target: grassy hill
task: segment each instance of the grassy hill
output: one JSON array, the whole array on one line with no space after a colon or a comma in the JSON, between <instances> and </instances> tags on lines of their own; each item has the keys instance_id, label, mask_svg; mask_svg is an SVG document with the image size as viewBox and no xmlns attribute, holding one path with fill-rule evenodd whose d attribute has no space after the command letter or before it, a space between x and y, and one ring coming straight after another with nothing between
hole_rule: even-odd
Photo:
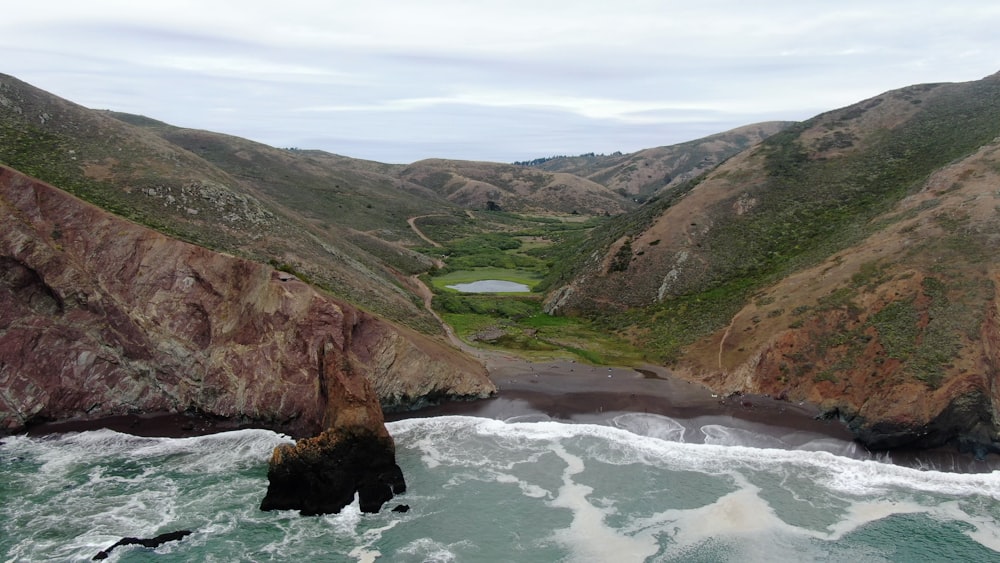
<instances>
[{"instance_id":1,"label":"grassy hill","mask_svg":"<svg viewBox=\"0 0 1000 563\"><path fill-rule=\"evenodd\" d=\"M403 180L425 187L454 203L470 209L491 209L527 213L576 213L586 215L616 215L634 206L630 200L603 185L572 174L545 171L511 164L433 159L412 163L399 174Z\"/></svg>"},{"instance_id":2,"label":"grassy hill","mask_svg":"<svg viewBox=\"0 0 1000 563\"><path fill-rule=\"evenodd\" d=\"M432 316L423 309L421 298L409 288L407 276L432 268L433 261L409 248L418 241L406 222L407 216L425 213L461 213L457 207L432 192L392 177L393 167L316 152L283 150L220 134L176 128L152 119L84 108L7 76L0 76L0 161L135 221L205 247L274 264L365 308L429 333L441 330Z\"/></svg>"},{"instance_id":3,"label":"grassy hill","mask_svg":"<svg viewBox=\"0 0 1000 563\"><path fill-rule=\"evenodd\" d=\"M972 83L920 85L893 91L790 127L732 158L703 177L666 190L637 211L613 219L568 254L582 257L551 274L547 311L596 318L605 326L641 344L648 354L723 389L769 393L813 401L856 421L876 416L896 422L940 420L957 400L990 403L996 370L996 290L1000 261L994 250L1000 242L1000 151L1000 75ZM992 411L961 407L962 416L986 417L962 423L993 433Z\"/></svg>"},{"instance_id":4,"label":"grassy hill","mask_svg":"<svg viewBox=\"0 0 1000 563\"><path fill-rule=\"evenodd\" d=\"M603 185L628 199L641 202L664 190L677 186L710 170L725 160L789 126L793 122L765 122L742 127L695 140L674 145L645 149L631 154L599 155L584 155L573 157L559 157L539 159L525 164L535 169L574 174Z\"/></svg>"}]
</instances>

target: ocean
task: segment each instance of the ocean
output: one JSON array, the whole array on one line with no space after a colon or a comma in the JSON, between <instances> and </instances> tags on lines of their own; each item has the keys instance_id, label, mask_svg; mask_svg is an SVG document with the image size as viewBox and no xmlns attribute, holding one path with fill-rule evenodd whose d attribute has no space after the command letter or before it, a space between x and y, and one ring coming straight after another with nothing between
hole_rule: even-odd
<instances>
[{"instance_id":1,"label":"ocean","mask_svg":"<svg viewBox=\"0 0 1000 563\"><path fill-rule=\"evenodd\" d=\"M460 416L407 419L388 423L409 488L376 515L361 514L356 503L337 515L304 518L293 512L261 512L257 508L267 486L266 463L272 449L289 438L266 430L242 430L181 439L140 437L104 430L35 437L7 436L0 447L0 557L6 561L86 561L124 536L149 537L176 530L192 530L191 536L153 549L133 545L114 549L109 561L126 561L536 562L898 561L1000 561L1000 472L958 473L898 465L863 451L853 443L793 430L781 433L639 413L620 413L602 424L556 422L539 416L505 420ZM407 513L389 511L398 503L411 507Z\"/></svg>"}]
</instances>

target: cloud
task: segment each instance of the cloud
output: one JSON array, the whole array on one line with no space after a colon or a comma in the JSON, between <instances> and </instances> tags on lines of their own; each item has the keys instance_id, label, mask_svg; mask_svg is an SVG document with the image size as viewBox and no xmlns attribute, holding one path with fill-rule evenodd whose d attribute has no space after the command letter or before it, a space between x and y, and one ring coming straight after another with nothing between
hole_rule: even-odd
<instances>
[{"instance_id":1,"label":"cloud","mask_svg":"<svg viewBox=\"0 0 1000 563\"><path fill-rule=\"evenodd\" d=\"M278 145L327 149L347 155L401 163L431 156L502 160L525 159L557 153L629 150L677 142L765 119L800 119L893 89L920 82L971 80L998 71L1000 4L975 1L810 2L709 0L697 3L627 0L617 2L453 1L394 2L242 1L143 3L119 0L51 1L21 4L0 22L0 47L6 55L4 71L84 105L139 113L180 125L212 129Z\"/></svg>"}]
</instances>

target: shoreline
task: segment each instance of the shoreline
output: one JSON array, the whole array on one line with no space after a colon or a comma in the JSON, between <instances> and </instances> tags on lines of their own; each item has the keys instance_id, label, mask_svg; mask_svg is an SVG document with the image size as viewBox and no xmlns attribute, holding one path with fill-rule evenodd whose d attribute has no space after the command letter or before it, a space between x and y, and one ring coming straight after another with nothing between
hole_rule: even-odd
<instances>
[{"instance_id":1,"label":"shoreline","mask_svg":"<svg viewBox=\"0 0 1000 563\"><path fill-rule=\"evenodd\" d=\"M670 423L674 437L686 442L709 443L705 429L751 437L754 446L790 449L812 449L816 443L830 453L918 468L931 468L949 472L974 473L1000 470L1000 456L990 456L983 462L950 446L927 450L893 450L889 452L868 452L841 421L820 418L822 413L816 406L754 395L720 396L700 384L680 379L661 366L644 366L637 368L594 366L569 360L535 362L508 356L492 355L485 358L490 377L499 388L495 397L475 400L452 400L412 410L385 412L385 422L440 416L470 416L517 422L550 421L607 425L618 425L624 415L650 415L649 424ZM281 428L198 413L150 413L36 423L16 433L36 437L52 434L107 429L144 437L186 438L242 429L264 429L281 432ZM714 443L725 443L726 436L713 436Z\"/></svg>"},{"instance_id":2,"label":"shoreline","mask_svg":"<svg viewBox=\"0 0 1000 563\"><path fill-rule=\"evenodd\" d=\"M596 366L569 361L532 362L509 356L490 356L485 359L491 378L498 387L498 394L492 398L470 401L450 401L413 410L385 413L386 422L438 416L470 416L517 422L552 420L557 422L614 425L620 416L645 414L670 418L669 422L684 427L680 437L684 442L708 443L703 429L723 427L753 437L756 447L776 447L784 449L812 449L816 443L834 454L915 468L960 473L980 473L1000 470L1000 456L992 455L980 461L950 445L931 449L903 449L873 452L867 450L842 421L822 418L822 411L815 405L791 402L758 395L721 396L698 383L680 379L660 366L642 366L637 368Z\"/></svg>"},{"instance_id":3,"label":"shoreline","mask_svg":"<svg viewBox=\"0 0 1000 563\"><path fill-rule=\"evenodd\" d=\"M449 415L475 416L505 420L514 418L543 416L559 421L600 423L622 413L645 413L683 419L703 417L732 418L788 430L806 430L838 439L853 440L853 435L840 422L820 419L821 411L812 405L791 403L762 396L746 395L726 397L715 394L707 387L672 376L666 369L654 366L636 368L593 366L572 361L532 362L513 358L489 362L490 377L498 387L498 394L491 398L472 401L450 401L413 410L386 413L386 421Z\"/></svg>"}]
</instances>

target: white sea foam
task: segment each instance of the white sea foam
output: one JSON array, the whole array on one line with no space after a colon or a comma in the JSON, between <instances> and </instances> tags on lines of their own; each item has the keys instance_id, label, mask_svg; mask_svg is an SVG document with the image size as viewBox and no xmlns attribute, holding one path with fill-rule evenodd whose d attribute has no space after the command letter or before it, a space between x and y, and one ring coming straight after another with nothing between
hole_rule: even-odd
<instances>
[{"instance_id":1,"label":"white sea foam","mask_svg":"<svg viewBox=\"0 0 1000 563\"><path fill-rule=\"evenodd\" d=\"M549 492L541 487L528 482L510 474L502 473L496 473L495 480L500 483L513 484L518 486L524 496L534 498L545 498L550 496Z\"/></svg>"},{"instance_id":2,"label":"white sea foam","mask_svg":"<svg viewBox=\"0 0 1000 563\"><path fill-rule=\"evenodd\" d=\"M400 549L400 553L420 557L420 561L427 563L449 563L457 560L456 554L452 551L450 547L442 543L429 538L420 538L408 544Z\"/></svg>"},{"instance_id":3,"label":"white sea foam","mask_svg":"<svg viewBox=\"0 0 1000 563\"><path fill-rule=\"evenodd\" d=\"M563 484L554 500L550 501L551 506L569 509L573 515L570 527L554 531L554 539L565 546L573 555L573 561L588 561L601 562L618 560L633 561L641 561L655 554L659 549L656 540L648 533L642 533L632 536L622 533L606 524L605 519L609 513L609 509L597 507L588 500L588 496L593 492L592 488L575 482L572 478L585 470L584 461L579 457L569 453L559 444L553 444L552 451L567 464L562 476Z\"/></svg>"},{"instance_id":4,"label":"white sea foam","mask_svg":"<svg viewBox=\"0 0 1000 563\"><path fill-rule=\"evenodd\" d=\"M715 504L703 509L717 511L706 520L703 513L696 511L692 519L680 521L678 529L693 544L706 538L684 522L720 522L719 515L765 514L766 518L755 520L765 528L788 535L835 541L869 523L899 514L926 513L932 517L965 522L974 527L965 534L987 548L1000 552L1000 532L994 512L979 514L962 508L956 501L937 505L906 500L913 494L928 494L956 498L970 497L1000 500L1000 472L984 473L952 473L930 470L920 470L872 460L854 459L825 451L797 450L668 442L645 436L638 436L615 428L587 425L547 425L536 428L506 428L490 425L481 427L479 431L537 434L539 440L566 439L583 436L599 437L617 446L608 450L617 454L602 461L613 463L646 463L674 469L716 474L744 470L780 473L793 466L808 475L815 485L834 494L846 494L853 498L845 514L824 533L797 528L771 516L774 511L760 512L766 504L757 497L755 489L743 485L741 489L720 498ZM722 518L732 524L729 533L739 534L740 518ZM893 496L875 501L856 499L889 493ZM621 458L622 449L632 454Z\"/></svg>"},{"instance_id":5,"label":"white sea foam","mask_svg":"<svg viewBox=\"0 0 1000 563\"><path fill-rule=\"evenodd\" d=\"M727 446L744 446L758 448L768 448L791 449L791 445L779 438L750 430L715 424L701 426L700 431L704 437L704 444Z\"/></svg>"},{"instance_id":6,"label":"white sea foam","mask_svg":"<svg viewBox=\"0 0 1000 563\"><path fill-rule=\"evenodd\" d=\"M20 451L31 451L34 458L42 462L39 473L60 473L79 465L83 461L90 463L104 459L124 457L135 460L151 458L164 458L164 463L171 463L170 456L185 456L178 464L190 471L205 472L231 472L234 466L248 463L259 463L261 459L266 459L278 444L291 442L287 436L264 430L250 429L189 438L156 438L135 436L106 429L92 431L71 433L35 438L20 436L6 438L5 449L16 455Z\"/></svg>"},{"instance_id":7,"label":"white sea foam","mask_svg":"<svg viewBox=\"0 0 1000 563\"><path fill-rule=\"evenodd\" d=\"M598 425L545 422L525 424L506 424L501 421L469 417L442 417L433 419L412 419L389 424L391 431L402 438L411 433L425 434L432 442L440 444L436 437L440 429L461 427L468 433L490 435L505 439L512 438L539 444L566 439L585 437L600 438L615 446L607 448L608 454L602 461L615 464L646 463L674 470L700 471L710 474L722 474L736 468L764 471L775 471L788 464L805 471L820 485L834 491L856 496L875 494L890 490L917 491L955 496L984 495L1000 501L1000 472L984 473L953 473L921 470L869 460L854 459L823 451L795 450L670 442L636 434L619 428Z\"/></svg>"},{"instance_id":8,"label":"white sea foam","mask_svg":"<svg viewBox=\"0 0 1000 563\"><path fill-rule=\"evenodd\" d=\"M687 429L683 424L672 418L656 414L642 413L628 413L614 417L611 421L612 425L632 433L671 442L684 442Z\"/></svg>"}]
</instances>

